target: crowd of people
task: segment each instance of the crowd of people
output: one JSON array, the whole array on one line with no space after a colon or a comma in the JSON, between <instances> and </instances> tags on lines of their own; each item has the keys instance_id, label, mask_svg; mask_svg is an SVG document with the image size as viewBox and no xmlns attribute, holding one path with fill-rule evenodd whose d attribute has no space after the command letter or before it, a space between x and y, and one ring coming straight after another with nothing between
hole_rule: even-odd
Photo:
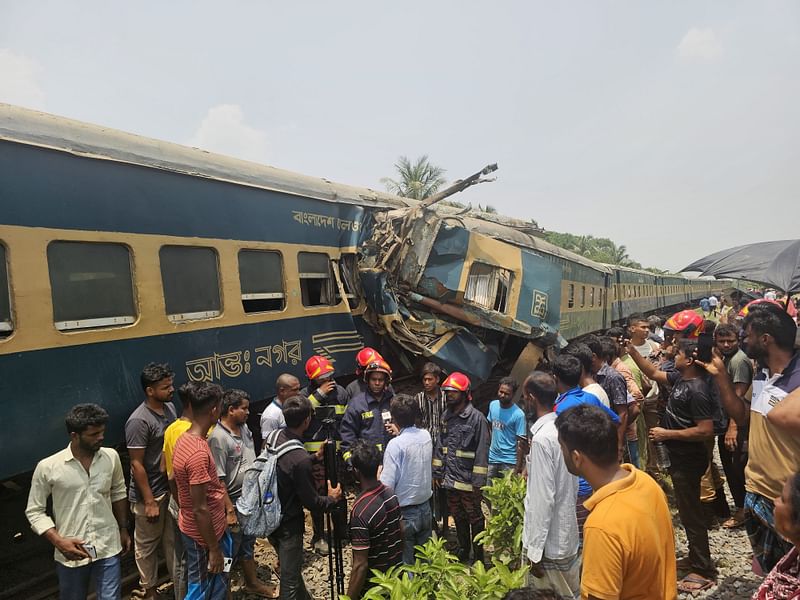
<instances>
[{"instance_id":1,"label":"crowd of people","mask_svg":"<svg viewBox=\"0 0 800 600\"><path fill-rule=\"evenodd\" d=\"M504 376L484 414L473 402L471 380L459 371L445 374L437 364L425 363L421 373L422 390L415 396L394 392L391 367L375 349L363 348L356 357L357 377L346 389L336 382L334 365L325 356L312 356L305 365L306 382L288 373L277 378L276 393L260 416L260 444L249 429L250 398L245 391L189 381L177 389L183 411L178 417L173 404L174 374L167 364L148 364L140 374L144 399L126 421L125 438L131 467L128 487L118 453L102 446L108 415L98 404L78 404L65 416L70 445L36 465L26 514L34 531L53 543L62 598L86 598L91 580L100 600L121 597L120 554L133 549L140 578L135 598L155 598L160 547L178 599L222 599L228 597L230 568L240 564L246 591L266 598L310 599L302 574L306 510L312 523L311 550L325 556L331 552L329 530L352 548L352 563L345 592L355 599L369 588L370 572L415 561L415 547L455 526L454 554L464 563L484 562L484 547L475 538L485 528L483 486L510 471L528 479L521 550L531 570L527 587L508 597L595 598L676 598L679 591L695 593L716 585L717 566L709 548L708 531L721 519L723 528L745 527L753 549L753 569L765 577L754 598L800 598L800 366L795 346L797 326L786 306L770 298L740 306L710 298L665 320L634 314L625 325L573 342L521 381ZM276 478L282 518L267 538L277 553L279 584L259 581L254 555L255 536L244 534L239 499L260 445L262 454L277 451ZM672 498L688 540L688 555L677 559L668 495ZM334 445L349 497L324 465L328 445ZM726 481L734 503L732 512L724 495Z\"/></svg>"}]
</instances>

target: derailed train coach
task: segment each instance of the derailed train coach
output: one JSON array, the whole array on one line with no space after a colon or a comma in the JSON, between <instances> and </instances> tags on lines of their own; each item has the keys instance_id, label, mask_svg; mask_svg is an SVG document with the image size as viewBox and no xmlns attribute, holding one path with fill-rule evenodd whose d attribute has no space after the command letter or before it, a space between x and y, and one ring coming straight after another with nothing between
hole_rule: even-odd
<instances>
[{"instance_id":1,"label":"derailed train coach","mask_svg":"<svg viewBox=\"0 0 800 600\"><path fill-rule=\"evenodd\" d=\"M497 365L534 364L546 349L624 318L627 305L614 314L609 305L616 271L546 243L531 224L491 215L416 202L368 189L348 186L7 105L0 105L0 376L4 416L0 423L0 480L31 471L38 460L64 447L63 415L77 402L97 402L110 413L106 444L122 445L124 420L143 398L138 375L146 362L169 362L176 371L176 381L211 381L248 391L257 406L273 394L276 376L287 371L303 379L303 365L309 356L320 353L334 361L339 376L354 373L353 354L364 345L377 346L410 369L415 358L426 357L449 369L458 368L483 381ZM689 301L723 282L692 284L680 277L681 291L661 302L662 309L675 298Z\"/></svg>"}]
</instances>

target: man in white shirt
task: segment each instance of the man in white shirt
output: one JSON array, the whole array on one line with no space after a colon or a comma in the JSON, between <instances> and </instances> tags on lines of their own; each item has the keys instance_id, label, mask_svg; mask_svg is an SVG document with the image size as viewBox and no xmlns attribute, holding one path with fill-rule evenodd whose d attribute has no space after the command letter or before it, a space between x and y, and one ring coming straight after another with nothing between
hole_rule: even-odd
<instances>
[{"instance_id":1,"label":"man in white shirt","mask_svg":"<svg viewBox=\"0 0 800 600\"><path fill-rule=\"evenodd\" d=\"M529 413L535 411L537 419L531 428L532 436L528 461L528 485L525 503L523 538L523 548L531 565L529 585L535 589L553 589L559 598L580 598L580 573L579 534L576 513L574 509L578 491L578 478L568 472L559 443L554 406L557 395L555 381L551 375L540 371L534 371L524 382L523 394Z\"/></svg>"},{"instance_id":2,"label":"man in white shirt","mask_svg":"<svg viewBox=\"0 0 800 600\"><path fill-rule=\"evenodd\" d=\"M290 374L281 374L276 381L276 396L264 410L261 415L260 424L262 440L266 438L271 431L285 427L286 425L282 411L283 403L286 399L290 398L299 394L300 390L300 383L298 378Z\"/></svg>"},{"instance_id":3,"label":"man in white shirt","mask_svg":"<svg viewBox=\"0 0 800 600\"><path fill-rule=\"evenodd\" d=\"M415 546L424 544L430 539L432 532L432 513L429 501L432 494L432 458L433 446L429 431L415 427L418 406L415 397L399 393L391 402L390 409L392 420L399 429L399 434L388 442L383 459L383 468L378 479L394 491L401 509L403 526L403 561L407 564L415 564Z\"/></svg>"},{"instance_id":4,"label":"man in white shirt","mask_svg":"<svg viewBox=\"0 0 800 600\"><path fill-rule=\"evenodd\" d=\"M72 408L66 417L66 425L71 439L67 448L39 462L34 472L25 513L34 532L45 537L55 548L60 594L62 598L87 598L90 581L94 579L96 596L100 600L119 600L121 596L120 553L130 550L131 542L127 528L127 495L121 462L115 449L101 447L109 414L97 404L81 404ZM46 512L47 499L52 496L53 519Z\"/></svg>"}]
</instances>

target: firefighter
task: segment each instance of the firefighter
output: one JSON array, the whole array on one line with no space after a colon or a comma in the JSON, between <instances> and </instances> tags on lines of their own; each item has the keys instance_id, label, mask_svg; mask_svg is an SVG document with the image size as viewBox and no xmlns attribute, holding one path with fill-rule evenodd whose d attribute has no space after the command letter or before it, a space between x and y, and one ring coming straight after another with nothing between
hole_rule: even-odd
<instances>
[{"instance_id":1,"label":"firefighter","mask_svg":"<svg viewBox=\"0 0 800 600\"><path fill-rule=\"evenodd\" d=\"M311 401L314 412L310 425L303 435L303 440L306 450L313 455L317 453L326 439L339 440L339 422L344 412L347 401L345 389L336 383L334 377L335 370L329 359L316 355L308 359L304 368L309 384L299 392ZM329 549L324 533L324 512L315 510L312 514L313 533L311 542L313 549L319 554L327 556ZM318 493L325 495L327 491L327 481L323 463L315 461L313 465L313 474Z\"/></svg>"},{"instance_id":2,"label":"firefighter","mask_svg":"<svg viewBox=\"0 0 800 600\"><path fill-rule=\"evenodd\" d=\"M390 386L392 371L388 363L382 359L368 365L364 370L367 390L353 397L348 404L341 425L342 448L344 460L349 462L351 448L355 441L362 439L376 445L382 452L393 433L391 422L390 403L394 395Z\"/></svg>"},{"instance_id":3,"label":"firefighter","mask_svg":"<svg viewBox=\"0 0 800 600\"><path fill-rule=\"evenodd\" d=\"M356 354L356 368L355 372L356 378L346 387L347 397L348 401L354 397L367 391L367 385L364 376L364 370L370 364L383 360L383 358L375 349L368 347L364 347Z\"/></svg>"},{"instance_id":4,"label":"firefighter","mask_svg":"<svg viewBox=\"0 0 800 600\"><path fill-rule=\"evenodd\" d=\"M490 434L488 422L484 415L471 405L471 381L462 373L454 372L446 378L441 387L446 395L446 410L442 416L441 435L435 444L433 463L434 484L443 487L447 493L449 511L454 519L459 547L458 558L465 563L469 562L471 548L474 561L484 561L483 545L473 542L476 535L484 530L485 523L481 507L482 493L480 488L486 484L488 469L488 453L490 442Z\"/></svg>"}]
</instances>

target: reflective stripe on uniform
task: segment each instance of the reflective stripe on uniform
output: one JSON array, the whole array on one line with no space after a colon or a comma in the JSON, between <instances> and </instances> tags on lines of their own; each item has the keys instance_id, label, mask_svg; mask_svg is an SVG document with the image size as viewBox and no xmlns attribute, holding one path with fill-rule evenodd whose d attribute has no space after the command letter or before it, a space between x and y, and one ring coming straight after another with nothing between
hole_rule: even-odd
<instances>
[{"instance_id":1,"label":"reflective stripe on uniform","mask_svg":"<svg viewBox=\"0 0 800 600\"><path fill-rule=\"evenodd\" d=\"M460 458L464 458L473 459L475 458L475 452L457 450L456 452L456 456Z\"/></svg>"},{"instance_id":2,"label":"reflective stripe on uniform","mask_svg":"<svg viewBox=\"0 0 800 600\"><path fill-rule=\"evenodd\" d=\"M305 449L309 452L316 452L322 447L323 443L322 441L312 441L310 442L305 442L304 445ZM341 445L341 441L336 441L335 443L337 451L339 450Z\"/></svg>"},{"instance_id":3,"label":"reflective stripe on uniform","mask_svg":"<svg viewBox=\"0 0 800 600\"><path fill-rule=\"evenodd\" d=\"M312 404L312 408L317 408L320 404L319 400L317 400L314 394L310 394L309 396L309 400Z\"/></svg>"},{"instance_id":4,"label":"reflective stripe on uniform","mask_svg":"<svg viewBox=\"0 0 800 600\"><path fill-rule=\"evenodd\" d=\"M453 487L458 490L465 491L473 491L473 487L472 485L460 482L455 482Z\"/></svg>"},{"instance_id":5,"label":"reflective stripe on uniform","mask_svg":"<svg viewBox=\"0 0 800 600\"><path fill-rule=\"evenodd\" d=\"M440 467L444 465L440 459L435 459L435 457L432 461L432 465L435 467Z\"/></svg>"},{"instance_id":6,"label":"reflective stripe on uniform","mask_svg":"<svg viewBox=\"0 0 800 600\"><path fill-rule=\"evenodd\" d=\"M343 453L343 460L347 461L351 459L352 453L351 451L346 451L348 452Z\"/></svg>"},{"instance_id":7,"label":"reflective stripe on uniform","mask_svg":"<svg viewBox=\"0 0 800 600\"><path fill-rule=\"evenodd\" d=\"M446 447L442 447L442 454L444 455L448 454L448 448Z\"/></svg>"},{"instance_id":8,"label":"reflective stripe on uniform","mask_svg":"<svg viewBox=\"0 0 800 600\"><path fill-rule=\"evenodd\" d=\"M335 409L335 414L340 415L344 415L344 414L346 410L346 405L343 405L338 404L334 405Z\"/></svg>"},{"instance_id":9,"label":"reflective stripe on uniform","mask_svg":"<svg viewBox=\"0 0 800 600\"><path fill-rule=\"evenodd\" d=\"M488 467L484 467L474 466L472 472L475 474L484 475L488 474Z\"/></svg>"}]
</instances>

